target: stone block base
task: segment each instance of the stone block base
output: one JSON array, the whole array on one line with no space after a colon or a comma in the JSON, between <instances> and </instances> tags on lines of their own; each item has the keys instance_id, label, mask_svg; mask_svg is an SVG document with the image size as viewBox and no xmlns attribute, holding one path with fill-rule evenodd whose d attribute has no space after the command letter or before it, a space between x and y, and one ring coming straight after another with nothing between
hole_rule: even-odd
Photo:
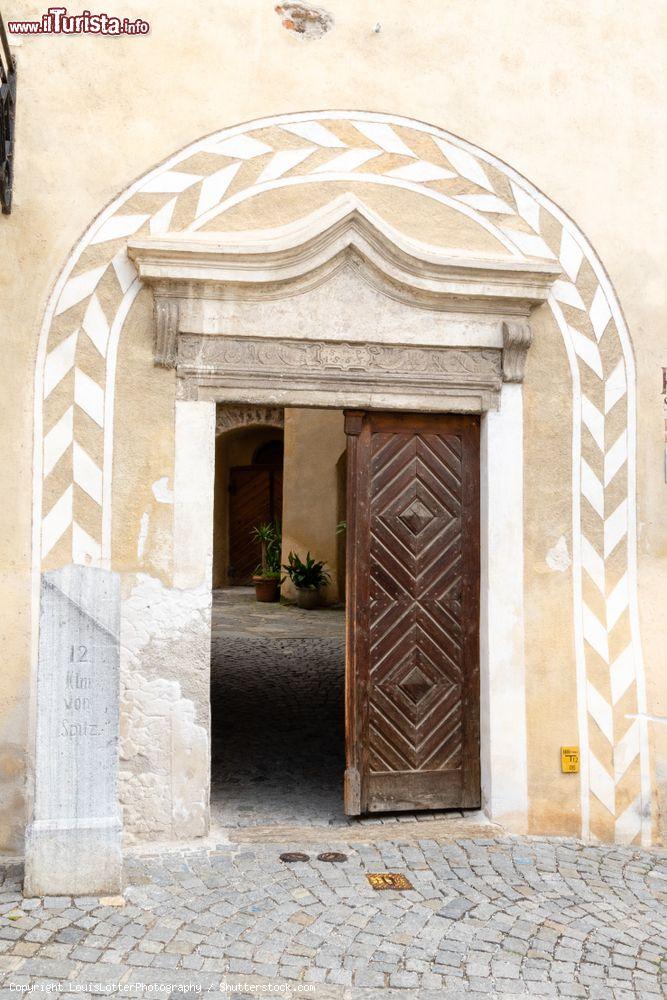
<instances>
[{"instance_id":1,"label":"stone block base","mask_svg":"<svg viewBox=\"0 0 667 1000\"><path fill-rule=\"evenodd\" d=\"M28 897L51 895L116 895L122 891L121 823L119 819L111 818L103 820L75 821L34 821L28 828L26 840L24 894Z\"/></svg>"}]
</instances>

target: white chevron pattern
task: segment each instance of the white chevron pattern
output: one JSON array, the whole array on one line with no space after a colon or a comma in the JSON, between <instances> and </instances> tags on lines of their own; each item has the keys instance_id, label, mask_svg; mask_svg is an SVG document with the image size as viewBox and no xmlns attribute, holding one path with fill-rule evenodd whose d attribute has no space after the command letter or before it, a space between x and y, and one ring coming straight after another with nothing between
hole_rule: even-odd
<instances>
[{"instance_id":1,"label":"white chevron pattern","mask_svg":"<svg viewBox=\"0 0 667 1000\"><path fill-rule=\"evenodd\" d=\"M109 325L97 295L93 293L90 298L83 320L82 325L83 330L87 335L102 357L106 357L107 344L110 330Z\"/></svg>"},{"instance_id":2,"label":"white chevron pattern","mask_svg":"<svg viewBox=\"0 0 667 1000\"><path fill-rule=\"evenodd\" d=\"M46 557L65 532L72 522L73 510L73 486L70 484L54 505L45 515L42 522L42 558Z\"/></svg>"},{"instance_id":3,"label":"white chevron pattern","mask_svg":"<svg viewBox=\"0 0 667 1000\"><path fill-rule=\"evenodd\" d=\"M436 129L382 115L329 113L313 116L291 116L227 132L198 143L149 175L140 186L141 194L156 196L150 217L126 204L130 195L123 196L94 233L78 247L70 266L80 272L65 280L53 306L52 337L45 345L42 398L57 401L58 412L49 416L43 432L43 484L41 554L45 559L71 526L73 561L95 564L111 557L74 517L75 490L81 490L103 513L103 457L77 439L78 425L87 418L99 429L104 425L106 368L114 316L108 309L113 290L102 298L95 291L107 271L115 278L117 311L136 280L134 270L118 241L145 227L155 234L170 231L181 196L198 186L196 217L224 208L224 196L233 182L236 192L258 183L268 187L287 175L348 174L351 180L369 162L375 171L387 156L386 180L444 190L451 201L488 220L519 254L543 256L559 260L565 275L553 288L553 311L560 310L559 325L579 363L580 396L575 399L575 417L582 425L580 453L573 455L574 473L583 499L581 521L572 523L579 542L584 597L579 608L583 634L582 661L587 678L582 696L599 745L581 747L588 768L583 776L592 797L609 814L613 835L625 843L649 835L649 803L643 800L635 762L645 774L649 762L640 722L627 725L626 712L638 712L637 678L642 666L638 636L631 632L627 615L636 587L628 543L629 522L634 516L634 485L630 481L628 423L628 364L633 363L621 335L622 317L599 262L581 234L551 203L492 157ZM193 170L189 159L202 151L229 159L202 176L199 158ZM584 260L599 278L592 298L580 278ZM99 364L95 370L77 352L88 341L94 345ZM63 489L61 461L72 450L72 482ZM86 248L94 243L98 256L86 267ZM423 159L425 136L430 136L432 154ZM108 263L98 266L99 254L109 247ZM71 384L69 405L61 398ZM610 750L603 761L602 746Z\"/></svg>"},{"instance_id":4,"label":"white chevron pattern","mask_svg":"<svg viewBox=\"0 0 667 1000\"><path fill-rule=\"evenodd\" d=\"M73 421L74 407L70 406L59 420L44 437L43 446L43 473L45 477L49 475L60 459L72 444L73 440Z\"/></svg>"},{"instance_id":5,"label":"white chevron pattern","mask_svg":"<svg viewBox=\"0 0 667 1000\"><path fill-rule=\"evenodd\" d=\"M74 401L98 426L102 427L104 418L104 390L82 370L76 368L74 379Z\"/></svg>"},{"instance_id":6,"label":"white chevron pattern","mask_svg":"<svg viewBox=\"0 0 667 1000\"><path fill-rule=\"evenodd\" d=\"M381 154L381 150L373 149L350 149L342 153L331 160L321 164L314 168L314 173L346 173L354 171L367 162Z\"/></svg>"},{"instance_id":7,"label":"white chevron pattern","mask_svg":"<svg viewBox=\"0 0 667 1000\"><path fill-rule=\"evenodd\" d=\"M129 236L137 231L149 217L147 214L137 214L133 215L115 215L106 221L96 232L91 241L92 246L93 245Z\"/></svg>"},{"instance_id":8,"label":"white chevron pattern","mask_svg":"<svg viewBox=\"0 0 667 1000\"><path fill-rule=\"evenodd\" d=\"M56 309L57 316L87 298L94 290L106 269L106 265L91 269L69 279L59 297Z\"/></svg>"},{"instance_id":9,"label":"white chevron pattern","mask_svg":"<svg viewBox=\"0 0 667 1000\"><path fill-rule=\"evenodd\" d=\"M122 246L111 262L116 278L123 293L124 294L137 278L136 270L128 257L125 246Z\"/></svg>"},{"instance_id":10,"label":"white chevron pattern","mask_svg":"<svg viewBox=\"0 0 667 1000\"><path fill-rule=\"evenodd\" d=\"M48 354L45 361L43 377L43 395L46 399L73 367L77 345L78 331L75 331Z\"/></svg>"},{"instance_id":11,"label":"white chevron pattern","mask_svg":"<svg viewBox=\"0 0 667 1000\"><path fill-rule=\"evenodd\" d=\"M636 678L634 659L632 647L628 645L625 650L621 653L611 665L610 670L610 680L611 686L612 704L615 705L619 702Z\"/></svg>"},{"instance_id":12,"label":"white chevron pattern","mask_svg":"<svg viewBox=\"0 0 667 1000\"><path fill-rule=\"evenodd\" d=\"M143 193L158 194L168 193L173 194L182 192L201 180L201 176L184 172L167 170L154 176L146 182L142 189Z\"/></svg>"},{"instance_id":13,"label":"white chevron pattern","mask_svg":"<svg viewBox=\"0 0 667 1000\"><path fill-rule=\"evenodd\" d=\"M310 121L294 124L285 124L283 127L284 130L319 146L326 148L342 148L346 145L337 135L317 121Z\"/></svg>"},{"instance_id":14,"label":"white chevron pattern","mask_svg":"<svg viewBox=\"0 0 667 1000\"><path fill-rule=\"evenodd\" d=\"M262 183L277 179L300 164L315 151L315 146L309 146L302 149L278 151L272 158L259 176L257 183ZM198 210L197 215L201 214Z\"/></svg>"},{"instance_id":15,"label":"white chevron pattern","mask_svg":"<svg viewBox=\"0 0 667 1000\"><path fill-rule=\"evenodd\" d=\"M101 558L101 545L97 542L79 525L73 521L72 530L72 546L73 562L85 565L93 565L98 564Z\"/></svg>"},{"instance_id":16,"label":"white chevron pattern","mask_svg":"<svg viewBox=\"0 0 667 1000\"><path fill-rule=\"evenodd\" d=\"M240 167L241 163L231 163L204 179L202 183L196 213L197 217L216 205L220 202Z\"/></svg>"},{"instance_id":17,"label":"white chevron pattern","mask_svg":"<svg viewBox=\"0 0 667 1000\"><path fill-rule=\"evenodd\" d=\"M403 156L416 157L416 155L392 127L386 124L373 122L353 121L353 125L365 138L385 152L398 154Z\"/></svg>"},{"instance_id":18,"label":"white chevron pattern","mask_svg":"<svg viewBox=\"0 0 667 1000\"><path fill-rule=\"evenodd\" d=\"M102 501L102 472L90 456L81 446L74 442L73 447L73 481L86 492L90 498L100 505Z\"/></svg>"},{"instance_id":19,"label":"white chevron pattern","mask_svg":"<svg viewBox=\"0 0 667 1000\"><path fill-rule=\"evenodd\" d=\"M575 237L567 227L563 227L560 246L559 256L559 260L565 272L572 283L576 283L584 256L583 250Z\"/></svg>"}]
</instances>

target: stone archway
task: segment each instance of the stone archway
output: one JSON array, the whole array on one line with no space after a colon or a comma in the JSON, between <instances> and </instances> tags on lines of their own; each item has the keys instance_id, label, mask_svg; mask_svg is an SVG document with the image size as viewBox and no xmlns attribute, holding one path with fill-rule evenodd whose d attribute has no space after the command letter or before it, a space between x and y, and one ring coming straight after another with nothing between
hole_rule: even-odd
<instances>
[{"instance_id":1,"label":"stone archway","mask_svg":"<svg viewBox=\"0 0 667 1000\"><path fill-rule=\"evenodd\" d=\"M258 426L280 428L284 427L284 411L278 407L227 404L219 407L216 414L216 435L240 428Z\"/></svg>"},{"instance_id":2,"label":"stone archway","mask_svg":"<svg viewBox=\"0 0 667 1000\"><path fill-rule=\"evenodd\" d=\"M535 187L495 157L438 128L404 118L370 113L334 111L288 115L239 126L200 140L135 183L99 216L65 265L45 312L36 366L34 552L35 574L69 564L112 566L112 493L114 392L118 343L127 317L141 287L124 246L129 235L170 233L173 220L193 234L246 200L271 190L328 181L344 185L373 185L406 192L452 208L497 239L516 260L540 257L558 261L564 275L554 285L548 304L565 344L572 380L572 500L574 655L576 659L579 739L582 751L581 810L583 834L594 833L627 841L650 838L650 803L647 737L641 714L645 709L636 594L635 421L634 367L629 337L614 291L597 256L576 226ZM173 306L164 301L156 311L158 346L173 327Z\"/></svg>"}]
</instances>

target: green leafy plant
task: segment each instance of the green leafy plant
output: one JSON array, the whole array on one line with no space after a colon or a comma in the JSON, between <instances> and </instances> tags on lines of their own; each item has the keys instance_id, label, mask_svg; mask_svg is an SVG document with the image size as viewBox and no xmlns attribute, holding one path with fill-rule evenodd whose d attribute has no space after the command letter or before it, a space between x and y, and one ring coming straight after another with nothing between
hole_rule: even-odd
<instances>
[{"instance_id":1,"label":"green leafy plant","mask_svg":"<svg viewBox=\"0 0 667 1000\"><path fill-rule=\"evenodd\" d=\"M317 589L330 580L330 575L325 569L325 561L314 561L309 551L304 562L295 552L289 551L287 564L283 566L294 586L300 589Z\"/></svg>"},{"instance_id":2,"label":"green leafy plant","mask_svg":"<svg viewBox=\"0 0 667 1000\"><path fill-rule=\"evenodd\" d=\"M255 569L255 575L270 579L281 579L281 567L280 563L282 539L280 523L276 520L273 522L269 522L255 526L252 530L252 537L261 544L261 564Z\"/></svg>"}]
</instances>

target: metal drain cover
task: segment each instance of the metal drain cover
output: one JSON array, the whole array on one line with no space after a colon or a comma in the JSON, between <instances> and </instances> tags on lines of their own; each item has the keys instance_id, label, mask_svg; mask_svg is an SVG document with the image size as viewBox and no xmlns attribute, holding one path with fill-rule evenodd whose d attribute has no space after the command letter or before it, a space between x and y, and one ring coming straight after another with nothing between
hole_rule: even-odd
<instances>
[{"instance_id":1,"label":"metal drain cover","mask_svg":"<svg viewBox=\"0 0 667 1000\"><path fill-rule=\"evenodd\" d=\"M325 852L318 855L317 858L319 861L335 863L338 862L345 862L347 859L347 855L337 852Z\"/></svg>"},{"instance_id":2,"label":"metal drain cover","mask_svg":"<svg viewBox=\"0 0 667 1000\"><path fill-rule=\"evenodd\" d=\"M281 861L289 863L290 862L306 862L310 860L309 855L301 852L285 852L279 856Z\"/></svg>"},{"instance_id":3,"label":"metal drain cover","mask_svg":"<svg viewBox=\"0 0 667 1000\"><path fill-rule=\"evenodd\" d=\"M386 872L382 873L368 873L366 877L374 890L386 890L390 889L402 891L411 890L414 888L406 876L401 873L393 873Z\"/></svg>"}]
</instances>

